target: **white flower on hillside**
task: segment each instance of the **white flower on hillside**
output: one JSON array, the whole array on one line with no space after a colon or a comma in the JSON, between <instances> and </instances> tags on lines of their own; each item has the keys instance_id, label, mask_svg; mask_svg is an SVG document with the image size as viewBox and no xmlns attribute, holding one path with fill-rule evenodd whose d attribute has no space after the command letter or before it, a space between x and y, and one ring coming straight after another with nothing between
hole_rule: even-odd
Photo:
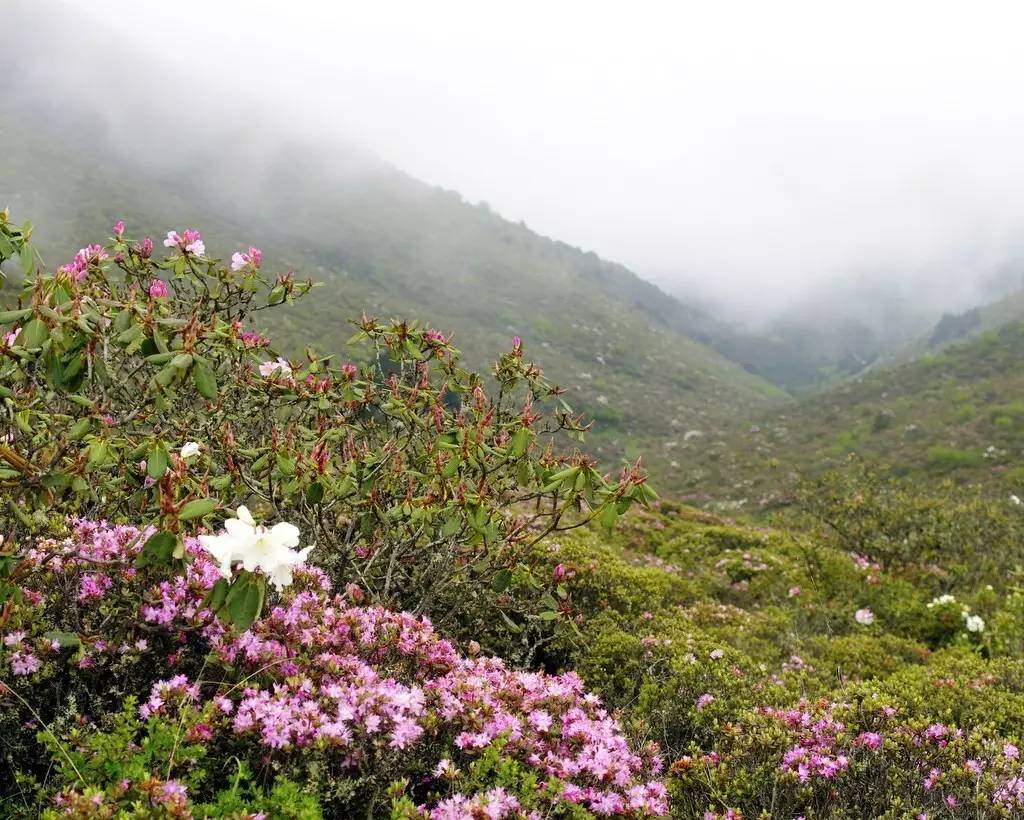
<instances>
[{"instance_id":1,"label":"white flower on hillside","mask_svg":"<svg viewBox=\"0 0 1024 820\"><path fill-rule=\"evenodd\" d=\"M230 579L233 564L240 561L243 569L250 572L261 570L278 591L292 584L294 566L304 563L313 546L296 551L300 538L300 531L292 524L282 521L269 529L256 523L247 507L241 505L236 512L236 518L225 520L225 532L218 535L199 535L200 543L219 564L222 575Z\"/></svg>"},{"instance_id":2,"label":"white flower on hillside","mask_svg":"<svg viewBox=\"0 0 1024 820\"><path fill-rule=\"evenodd\" d=\"M856 610L854 618L857 623L861 625L871 625L874 621L874 614L870 609L866 608Z\"/></svg>"},{"instance_id":3,"label":"white flower on hillside","mask_svg":"<svg viewBox=\"0 0 1024 820\"><path fill-rule=\"evenodd\" d=\"M973 633L980 633L984 631L985 627L984 621L980 616L976 615L965 614L964 617L966 630Z\"/></svg>"},{"instance_id":4,"label":"white flower on hillside","mask_svg":"<svg viewBox=\"0 0 1024 820\"><path fill-rule=\"evenodd\" d=\"M201 449L200 445L196 442L187 442L181 447L180 454L181 458L186 460L199 454Z\"/></svg>"},{"instance_id":5,"label":"white flower on hillside","mask_svg":"<svg viewBox=\"0 0 1024 820\"><path fill-rule=\"evenodd\" d=\"M1021 498L1014 494L1011 494L1009 497L1011 503L1015 506L1021 506L1022 502Z\"/></svg>"},{"instance_id":6,"label":"white flower on hillside","mask_svg":"<svg viewBox=\"0 0 1024 820\"><path fill-rule=\"evenodd\" d=\"M280 376L284 378L292 377L292 370L288 361L280 356L277 360L264 362L259 367L259 371L264 377L268 378L272 376L276 371L280 370Z\"/></svg>"},{"instance_id":7,"label":"white flower on hillside","mask_svg":"<svg viewBox=\"0 0 1024 820\"><path fill-rule=\"evenodd\" d=\"M933 608L937 606L943 606L955 603L955 597L950 594L944 594L937 597L927 604L927 608Z\"/></svg>"}]
</instances>

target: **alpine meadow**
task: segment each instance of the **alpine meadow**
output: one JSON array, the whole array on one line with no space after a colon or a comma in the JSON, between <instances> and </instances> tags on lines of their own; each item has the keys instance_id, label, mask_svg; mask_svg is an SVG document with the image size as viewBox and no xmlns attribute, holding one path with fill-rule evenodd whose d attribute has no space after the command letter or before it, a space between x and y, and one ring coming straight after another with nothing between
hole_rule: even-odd
<instances>
[{"instance_id":1,"label":"alpine meadow","mask_svg":"<svg viewBox=\"0 0 1024 820\"><path fill-rule=\"evenodd\" d=\"M1007 111L1023 61L1010 36L1024 20L1016 8L952 10L908 1L848 13L814 4L609 4L325 4L0 0L0 428L0 818L543 820L616 817L715 820L1024 818L1024 227L1019 149L1024 120Z\"/></svg>"}]
</instances>

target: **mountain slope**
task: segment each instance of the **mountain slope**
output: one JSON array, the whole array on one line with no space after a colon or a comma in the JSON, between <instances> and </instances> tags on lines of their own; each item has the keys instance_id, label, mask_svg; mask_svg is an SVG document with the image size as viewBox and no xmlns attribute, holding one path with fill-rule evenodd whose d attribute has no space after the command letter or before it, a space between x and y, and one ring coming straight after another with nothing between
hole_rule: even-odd
<instances>
[{"instance_id":1,"label":"mountain slope","mask_svg":"<svg viewBox=\"0 0 1024 820\"><path fill-rule=\"evenodd\" d=\"M678 453L692 494L704 500L727 499L725 506L751 511L769 507L790 497L800 476L811 475L839 465L853 453L924 482L951 478L959 482L979 482L1005 493L1024 491L1024 470L1019 466L1024 446L1024 324L1015 321L906 364L879 369L797 402L781 413L751 414L747 422L716 438L699 438L685 444Z\"/></svg>"},{"instance_id":2,"label":"mountain slope","mask_svg":"<svg viewBox=\"0 0 1024 820\"><path fill-rule=\"evenodd\" d=\"M997 300L959 313L945 313L929 332L893 353L879 359L877 365L886 366L908 363L928 354L937 352L951 344L970 339L1014 321L1024 321L1024 290L1016 290Z\"/></svg>"}]
</instances>

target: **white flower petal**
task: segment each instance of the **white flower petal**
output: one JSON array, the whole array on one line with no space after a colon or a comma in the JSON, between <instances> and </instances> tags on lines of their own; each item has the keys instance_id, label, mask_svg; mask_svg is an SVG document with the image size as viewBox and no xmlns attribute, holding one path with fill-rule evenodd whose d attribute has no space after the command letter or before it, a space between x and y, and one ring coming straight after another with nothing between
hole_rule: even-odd
<instances>
[{"instance_id":1,"label":"white flower petal","mask_svg":"<svg viewBox=\"0 0 1024 820\"><path fill-rule=\"evenodd\" d=\"M278 544L291 548L297 547L300 540L300 531L295 525L285 522L281 522L273 526L268 534L271 540Z\"/></svg>"}]
</instances>

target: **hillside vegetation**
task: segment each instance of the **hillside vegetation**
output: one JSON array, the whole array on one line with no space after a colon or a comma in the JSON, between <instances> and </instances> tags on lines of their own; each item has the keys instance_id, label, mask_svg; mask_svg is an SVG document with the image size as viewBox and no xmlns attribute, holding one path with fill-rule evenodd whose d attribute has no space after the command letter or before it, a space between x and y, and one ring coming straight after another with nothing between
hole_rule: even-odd
<instances>
[{"instance_id":1,"label":"hillside vegetation","mask_svg":"<svg viewBox=\"0 0 1024 820\"><path fill-rule=\"evenodd\" d=\"M0 559L0 808L6 817L316 818L361 816L411 820L633 817L722 818L1015 817L1024 809L1024 661L1024 511L1009 499L953 484L899 483L871 468L845 469L808 486L786 529L744 525L656 497L639 469L609 480L587 454L560 446L582 429L516 339L499 353L489 380L463 368L451 340L432 326L361 319L357 342L378 352L362 366L346 359L351 348L287 357L248 322L254 314L300 308L318 293L247 245L221 264L199 231L172 232L160 247L116 223L110 243L87 245L54 272L37 266L30 226L0 219L0 254L28 273L21 308L0 313L0 396L7 421L0 451L1 525L6 534ZM940 414L940 384L994 391L1011 370L1024 333L1015 325L897 372ZM879 390L879 372L847 387L852 405ZM980 467L907 461L904 476Z\"/></svg>"},{"instance_id":2,"label":"hillside vegetation","mask_svg":"<svg viewBox=\"0 0 1024 820\"><path fill-rule=\"evenodd\" d=\"M750 414L746 422L716 439L703 437L684 445L677 458L687 465L687 481L696 497L752 512L791 501L799 480L843 464L851 455L891 467L895 474L926 485L949 479L959 483L980 483L1005 496L1024 490L1024 474L1019 464L1024 448L1024 370L1024 326L1017 320L966 341L955 342L903 365L880 368L803 399L777 414Z\"/></svg>"}]
</instances>

